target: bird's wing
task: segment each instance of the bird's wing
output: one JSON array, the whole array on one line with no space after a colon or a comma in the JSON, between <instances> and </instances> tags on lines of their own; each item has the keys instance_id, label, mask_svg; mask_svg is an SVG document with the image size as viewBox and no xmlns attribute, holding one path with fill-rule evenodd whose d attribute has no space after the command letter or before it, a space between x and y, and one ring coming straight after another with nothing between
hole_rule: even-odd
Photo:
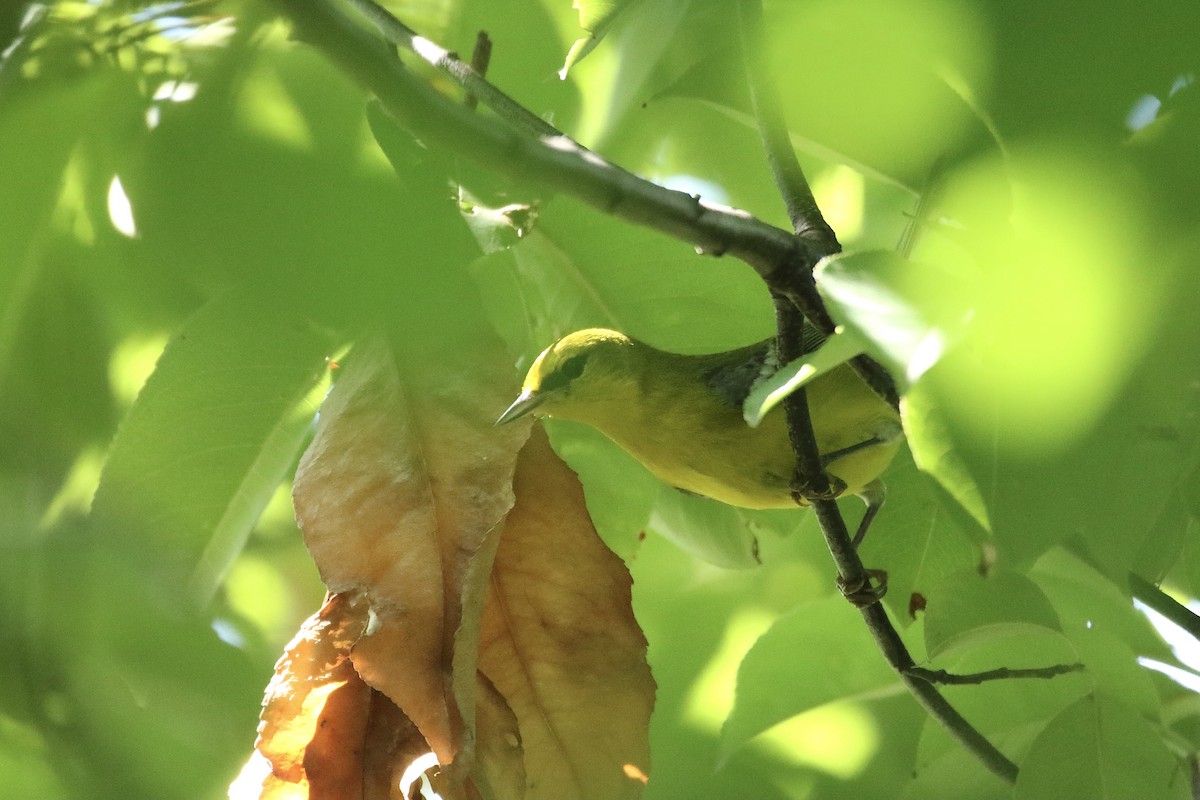
<instances>
[{"instance_id":1,"label":"bird's wing","mask_svg":"<svg viewBox=\"0 0 1200 800\"><path fill-rule=\"evenodd\" d=\"M730 405L740 410L749 394L758 383L774 374L780 367L776 340L771 338L745 348L711 356L712 364L702 373L705 383L717 396ZM825 341L825 337L813 326L806 322L803 331L803 352L812 352Z\"/></svg>"}]
</instances>

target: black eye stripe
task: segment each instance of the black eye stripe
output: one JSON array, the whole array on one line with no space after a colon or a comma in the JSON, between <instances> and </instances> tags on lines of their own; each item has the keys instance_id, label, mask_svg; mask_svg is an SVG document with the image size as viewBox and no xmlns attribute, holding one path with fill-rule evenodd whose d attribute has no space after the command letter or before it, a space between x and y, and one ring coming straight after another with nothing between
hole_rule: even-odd
<instances>
[{"instance_id":1,"label":"black eye stripe","mask_svg":"<svg viewBox=\"0 0 1200 800\"><path fill-rule=\"evenodd\" d=\"M586 354L580 354L572 357L562 364L558 372L562 374L568 381L576 379L583 373L587 358Z\"/></svg>"},{"instance_id":2,"label":"black eye stripe","mask_svg":"<svg viewBox=\"0 0 1200 800\"><path fill-rule=\"evenodd\" d=\"M552 390L564 388L572 381L581 376L585 368L587 356L585 353L568 358L558 368L544 379L542 386L543 390Z\"/></svg>"}]
</instances>

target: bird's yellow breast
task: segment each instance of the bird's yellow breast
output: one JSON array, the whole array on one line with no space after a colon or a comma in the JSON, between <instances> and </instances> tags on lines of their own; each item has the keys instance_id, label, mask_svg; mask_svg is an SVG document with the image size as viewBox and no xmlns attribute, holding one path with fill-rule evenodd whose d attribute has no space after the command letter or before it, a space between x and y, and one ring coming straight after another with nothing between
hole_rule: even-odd
<instances>
[{"instance_id":1,"label":"bird's yellow breast","mask_svg":"<svg viewBox=\"0 0 1200 800\"><path fill-rule=\"evenodd\" d=\"M645 465L655 475L670 485L736 506L759 509L795 507L791 491L795 462L782 407L772 410L756 429L744 422L741 408L714 391L701 372L667 364L634 379L624 392L610 392L611 401L562 405L548 410L551 416L560 416L592 424ZM809 407L820 453L829 454L877 438L881 441L828 463L827 471L847 484L846 493L857 494L885 470L899 446L900 428L897 414L873 393L849 367L843 366L814 380L808 387Z\"/></svg>"}]
</instances>

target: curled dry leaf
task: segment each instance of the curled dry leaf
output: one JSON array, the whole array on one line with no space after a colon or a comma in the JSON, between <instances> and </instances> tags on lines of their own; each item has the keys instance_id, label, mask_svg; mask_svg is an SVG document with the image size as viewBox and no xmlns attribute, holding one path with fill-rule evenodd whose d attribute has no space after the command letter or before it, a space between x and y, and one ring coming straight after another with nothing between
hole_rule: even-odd
<instances>
[{"instance_id":1,"label":"curled dry leaf","mask_svg":"<svg viewBox=\"0 0 1200 800\"><path fill-rule=\"evenodd\" d=\"M429 748L415 728L389 700L362 681L349 658L351 649L367 625L367 603L347 595L331 595L320 610L305 622L280 659L267 689L256 748L268 767L247 793L265 800L282 800L293 798L323 798L327 800L358 800L368 798L398 800L389 787L397 787L396 766L410 762ZM387 736L378 734L385 727Z\"/></svg>"},{"instance_id":2,"label":"curled dry leaf","mask_svg":"<svg viewBox=\"0 0 1200 800\"><path fill-rule=\"evenodd\" d=\"M506 403L511 376L484 363L503 364L495 354L473 354L471 366L424 358L439 368L433 376L377 341L359 349L322 409L319 430L298 471L293 497L307 544L333 595L282 658L268 694L258 749L273 769L260 797L401 799L399 775L431 748L444 768L432 778L442 798L504 800L633 798L639 796L648 770L648 724L655 689L645 659L646 643L630 611L630 577L623 563L604 546L591 524L577 477L553 452L540 428L521 448L529 427L492 427L491 419Z\"/></svg>"}]
</instances>

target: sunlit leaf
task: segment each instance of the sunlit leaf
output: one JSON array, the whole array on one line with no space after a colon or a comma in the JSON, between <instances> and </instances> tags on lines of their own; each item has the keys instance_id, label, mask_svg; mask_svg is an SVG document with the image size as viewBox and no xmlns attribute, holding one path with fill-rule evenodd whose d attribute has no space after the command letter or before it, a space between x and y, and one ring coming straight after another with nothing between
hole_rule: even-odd
<instances>
[{"instance_id":1,"label":"sunlit leaf","mask_svg":"<svg viewBox=\"0 0 1200 800\"><path fill-rule=\"evenodd\" d=\"M955 292L956 279L941 269L908 261L891 251L864 251L833 256L823 261L816 272L818 285L837 319L869 346L871 354L881 358L895 376L905 384L914 382L942 357L944 352L961 338L963 322L970 310L953 303L962 296ZM939 287L937 293L927 291L934 283Z\"/></svg>"},{"instance_id":2,"label":"sunlit leaf","mask_svg":"<svg viewBox=\"0 0 1200 800\"><path fill-rule=\"evenodd\" d=\"M816 350L795 361L780 368L775 374L755 385L743 403L743 416L750 427L756 427L768 413L791 394L811 381L863 352L864 348L862 340L855 334L839 329Z\"/></svg>"},{"instance_id":3,"label":"sunlit leaf","mask_svg":"<svg viewBox=\"0 0 1200 800\"><path fill-rule=\"evenodd\" d=\"M579 14L579 25L587 32L587 36L577 39L572 45L567 55L559 76L565 78L573 66L584 58L598 45L620 14L636 4L640 0L574 0L572 4Z\"/></svg>"},{"instance_id":4,"label":"sunlit leaf","mask_svg":"<svg viewBox=\"0 0 1200 800\"><path fill-rule=\"evenodd\" d=\"M754 645L739 667L735 707L722 730L722 750L727 755L773 725L802 712L836 700L862 697L898 689L898 678L878 652L857 611L840 596L804 605L778 620Z\"/></svg>"}]
</instances>

